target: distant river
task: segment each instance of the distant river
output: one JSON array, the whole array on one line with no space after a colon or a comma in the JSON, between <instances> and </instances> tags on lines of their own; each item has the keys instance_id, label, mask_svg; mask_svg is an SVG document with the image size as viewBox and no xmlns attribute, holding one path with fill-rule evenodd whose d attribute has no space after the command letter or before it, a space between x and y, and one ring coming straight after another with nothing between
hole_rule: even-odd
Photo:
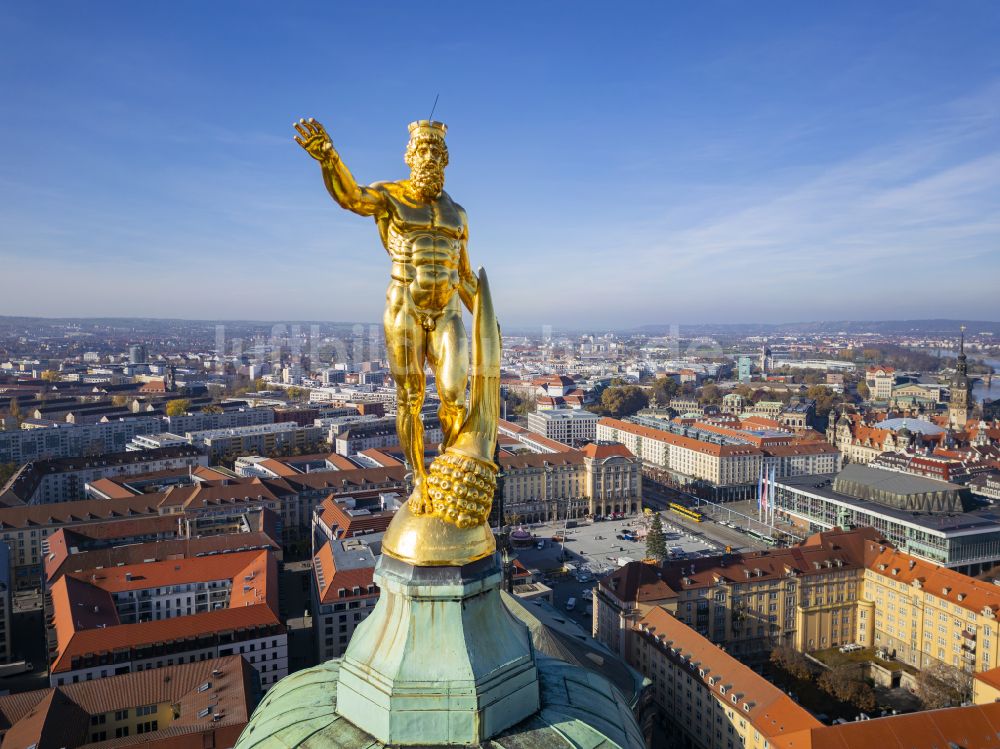
<instances>
[{"instance_id":1,"label":"distant river","mask_svg":"<svg viewBox=\"0 0 1000 749\"><path fill-rule=\"evenodd\" d=\"M988 357L980 357L970 356L969 358L982 362L992 367L994 371L991 387L987 389L984 381L976 379L972 392L975 400L981 401L985 398L993 400L1000 398L1000 359ZM930 354L934 356L953 358L957 358L957 350L953 349L931 348L916 348L912 350Z\"/></svg>"}]
</instances>

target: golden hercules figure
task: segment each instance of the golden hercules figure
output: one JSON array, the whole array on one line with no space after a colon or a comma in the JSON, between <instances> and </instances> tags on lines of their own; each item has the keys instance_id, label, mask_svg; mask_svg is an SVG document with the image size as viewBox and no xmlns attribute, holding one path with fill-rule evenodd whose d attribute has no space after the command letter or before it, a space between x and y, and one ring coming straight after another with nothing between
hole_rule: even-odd
<instances>
[{"instance_id":1,"label":"golden hercules figure","mask_svg":"<svg viewBox=\"0 0 1000 749\"><path fill-rule=\"evenodd\" d=\"M485 271L473 275L467 255L468 227L466 213L443 189L448 156L445 124L427 120L412 122L405 160L411 171L409 179L360 186L342 161L324 127L313 119L296 122L297 142L320 164L327 191L340 206L361 215L374 217L383 244L391 259L391 280L387 290L384 323L388 357L397 392L397 432L413 477L414 488L407 504L394 519L382 544L385 552L413 564L450 565L467 563L491 554L496 545L486 522L491 506L497 470L492 458L496 442L499 401L500 336ZM426 384L425 365L432 366L440 402L439 415L444 436L439 456L425 469L423 427L420 418ZM462 304L473 314L472 367L462 312Z\"/></svg>"}]
</instances>

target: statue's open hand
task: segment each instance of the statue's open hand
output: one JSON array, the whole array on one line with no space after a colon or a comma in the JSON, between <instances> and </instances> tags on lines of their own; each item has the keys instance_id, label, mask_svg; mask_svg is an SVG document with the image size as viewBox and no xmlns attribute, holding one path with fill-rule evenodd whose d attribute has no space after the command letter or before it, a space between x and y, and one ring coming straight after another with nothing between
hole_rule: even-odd
<instances>
[{"instance_id":1,"label":"statue's open hand","mask_svg":"<svg viewBox=\"0 0 1000 749\"><path fill-rule=\"evenodd\" d=\"M297 122L292 125L300 135L293 139L317 161L324 161L336 155L329 135L320 123L311 118L307 120L301 119Z\"/></svg>"}]
</instances>

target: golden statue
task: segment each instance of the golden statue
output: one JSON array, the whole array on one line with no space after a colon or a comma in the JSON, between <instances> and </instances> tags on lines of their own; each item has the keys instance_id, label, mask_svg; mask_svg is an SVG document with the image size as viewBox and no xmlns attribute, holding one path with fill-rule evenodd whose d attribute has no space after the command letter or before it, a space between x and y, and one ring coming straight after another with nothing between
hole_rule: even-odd
<instances>
[{"instance_id":1,"label":"golden statue","mask_svg":"<svg viewBox=\"0 0 1000 749\"><path fill-rule=\"evenodd\" d=\"M296 122L297 141L320 165L328 192L341 207L364 216L373 216L392 264L384 317L387 354L397 393L397 431L415 485L406 506L395 517L382 544L384 552L413 564L447 565L464 564L492 553L496 546L487 523L498 471L492 459L496 439L499 397L500 337L485 272L473 274L467 256L468 225L465 212L443 189L448 155L445 124L424 119L411 124L405 160L411 171L409 179L360 186L344 164L323 125L312 119ZM423 425L420 418L426 384L424 369L431 365L440 402L439 415L444 435L440 455L425 469ZM472 368L462 311L462 304L473 313Z\"/></svg>"}]
</instances>

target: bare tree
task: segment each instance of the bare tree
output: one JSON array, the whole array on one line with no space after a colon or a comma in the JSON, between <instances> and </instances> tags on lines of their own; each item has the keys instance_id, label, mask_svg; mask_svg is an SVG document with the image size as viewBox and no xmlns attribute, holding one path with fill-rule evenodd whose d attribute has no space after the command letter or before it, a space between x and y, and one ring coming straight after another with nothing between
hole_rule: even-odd
<instances>
[{"instance_id":1,"label":"bare tree","mask_svg":"<svg viewBox=\"0 0 1000 749\"><path fill-rule=\"evenodd\" d=\"M935 663L917 674L916 678L917 694L927 709L934 709L960 704L968 700L971 694L972 686L972 674L944 663Z\"/></svg>"},{"instance_id":2,"label":"bare tree","mask_svg":"<svg viewBox=\"0 0 1000 749\"><path fill-rule=\"evenodd\" d=\"M777 646L771 653L770 658L771 662L780 667L790 675L795 678L802 679L809 679L812 675L812 670L806 657L800 652L788 646Z\"/></svg>"},{"instance_id":3,"label":"bare tree","mask_svg":"<svg viewBox=\"0 0 1000 749\"><path fill-rule=\"evenodd\" d=\"M842 664L826 671L821 675L817 683L825 691L841 701L849 703L862 710L873 710L877 704L873 688L861 677L861 664Z\"/></svg>"}]
</instances>

